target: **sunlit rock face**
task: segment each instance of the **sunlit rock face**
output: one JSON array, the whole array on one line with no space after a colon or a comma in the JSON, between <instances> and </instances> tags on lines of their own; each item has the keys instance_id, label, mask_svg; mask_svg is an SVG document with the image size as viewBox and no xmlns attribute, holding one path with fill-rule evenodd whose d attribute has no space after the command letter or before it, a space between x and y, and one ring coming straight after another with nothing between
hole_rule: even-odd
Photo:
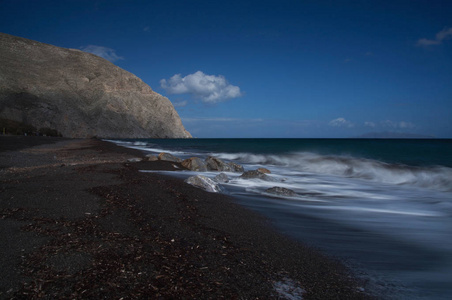
<instances>
[{"instance_id":1,"label":"sunlit rock face","mask_svg":"<svg viewBox=\"0 0 452 300\"><path fill-rule=\"evenodd\" d=\"M89 137L94 136L116 138L187 138L192 137L182 124L178 114L169 100L154 91L139 78L102 58L79 50L62 48L22 38L0 33L0 118L8 119L32 125L38 128L51 128L57 130L67 137Z\"/></svg>"}]
</instances>

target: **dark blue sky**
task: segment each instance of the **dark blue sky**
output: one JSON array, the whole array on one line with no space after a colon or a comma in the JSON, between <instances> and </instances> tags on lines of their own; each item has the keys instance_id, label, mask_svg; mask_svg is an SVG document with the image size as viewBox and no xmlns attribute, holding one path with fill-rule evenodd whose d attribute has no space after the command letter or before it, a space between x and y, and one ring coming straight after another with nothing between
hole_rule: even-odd
<instances>
[{"instance_id":1,"label":"dark blue sky","mask_svg":"<svg viewBox=\"0 0 452 300\"><path fill-rule=\"evenodd\" d=\"M287 1L170 1L44 1L0 0L0 31L7 33L63 47L80 49L98 54L136 75L158 92L168 97L175 105L187 129L196 137L350 137L365 133L386 131L425 134L452 138L452 1Z\"/></svg>"}]
</instances>

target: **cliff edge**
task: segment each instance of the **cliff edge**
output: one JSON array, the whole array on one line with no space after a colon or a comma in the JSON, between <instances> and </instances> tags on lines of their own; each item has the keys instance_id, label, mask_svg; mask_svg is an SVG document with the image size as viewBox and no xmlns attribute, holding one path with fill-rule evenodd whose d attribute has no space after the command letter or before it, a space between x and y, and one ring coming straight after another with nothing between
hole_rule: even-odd
<instances>
[{"instance_id":1,"label":"cliff edge","mask_svg":"<svg viewBox=\"0 0 452 300\"><path fill-rule=\"evenodd\" d=\"M77 138L91 137L128 138L191 138L190 132L186 131L175 109L168 99L155 92L138 77L116 66L103 58L79 50L62 48L6 34L0 32L0 118L21 122L39 128L50 128L59 131L63 136Z\"/></svg>"}]
</instances>

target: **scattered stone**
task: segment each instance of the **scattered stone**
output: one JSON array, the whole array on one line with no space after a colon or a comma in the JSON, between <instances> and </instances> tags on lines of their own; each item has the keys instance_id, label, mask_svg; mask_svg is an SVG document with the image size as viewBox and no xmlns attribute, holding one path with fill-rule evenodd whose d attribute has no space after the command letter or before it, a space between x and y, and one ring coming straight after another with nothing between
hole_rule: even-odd
<instances>
[{"instance_id":1,"label":"scattered stone","mask_svg":"<svg viewBox=\"0 0 452 300\"><path fill-rule=\"evenodd\" d=\"M228 164L234 173L235 172L244 172L244 167L238 164L233 162L229 162Z\"/></svg>"},{"instance_id":2,"label":"scattered stone","mask_svg":"<svg viewBox=\"0 0 452 300\"><path fill-rule=\"evenodd\" d=\"M147 161L157 161L158 159L158 157L157 156L152 154L147 154L149 155L146 155L144 160Z\"/></svg>"},{"instance_id":3,"label":"scattered stone","mask_svg":"<svg viewBox=\"0 0 452 300\"><path fill-rule=\"evenodd\" d=\"M182 159L179 158L174 156L173 155L168 153L163 152L159 154L158 157L159 160L175 162L179 162L178 163L182 162Z\"/></svg>"},{"instance_id":4,"label":"scattered stone","mask_svg":"<svg viewBox=\"0 0 452 300\"><path fill-rule=\"evenodd\" d=\"M138 162L142 161L142 158L131 158L126 161L130 162Z\"/></svg>"},{"instance_id":5,"label":"scattered stone","mask_svg":"<svg viewBox=\"0 0 452 300\"><path fill-rule=\"evenodd\" d=\"M270 188L265 191L266 192L272 194L274 194L280 196L288 196L292 197L297 195L296 194L293 190L282 187L278 187L277 186Z\"/></svg>"},{"instance_id":6,"label":"scattered stone","mask_svg":"<svg viewBox=\"0 0 452 300\"><path fill-rule=\"evenodd\" d=\"M255 178L268 181L273 181L272 178L263 173L258 171L259 170L250 170L252 171L247 171L243 173L240 177L242 178L249 179L253 179Z\"/></svg>"},{"instance_id":7,"label":"scattered stone","mask_svg":"<svg viewBox=\"0 0 452 300\"><path fill-rule=\"evenodd\" d=\"M271 174L271 171L265 168L258 168L257 171L258 171L265 174Z\"/></svg>"},{"instance_id":8,"label":"scattered stone","mask_svg":"<svg viewBox=\"0 0 452 300\"><path fill-rule=\"evenodd\" d=\"M203 172L207 171L207 166L206 162L201 159L197 157L191 157L181 162L182 166L192 171L196 171Z\"/></svg>"},{"instance_id":9,"label":"scattered stone","mask_svg":"<svg viewBox=\"0 0 452 300\"><path fill-rule=\"evenodd\" d=\"M221 191L221 190L217 183L211 179L202 175L195 175L197 176L192 176L185 180L186 183L205 190L205 191L217 193Z\"/></svg>"},{"instance_id":10,"label":"scattered stone","mask_svg":"<svg viewBox=\"0 0 452 300\"><path fill-rule=\"evenodd\" d=\"M232 171L230 166L226 163L220 159L210 156L206 159L206 161L208 170L215 171L224 171L229 172L227 171Z\"/></svg>"},{"instance_id":11,"label":"scattered stone","mask_svg":"<svg viewBox=\"0 0 452 300\"><path fill-rule=\"evenodd\" d=\"M218 175L214 177L214 181L218 182L219 183L225 183L229 182L229 178L226 174L222 173L218 174Z\"/></svg>"}]
</instances>

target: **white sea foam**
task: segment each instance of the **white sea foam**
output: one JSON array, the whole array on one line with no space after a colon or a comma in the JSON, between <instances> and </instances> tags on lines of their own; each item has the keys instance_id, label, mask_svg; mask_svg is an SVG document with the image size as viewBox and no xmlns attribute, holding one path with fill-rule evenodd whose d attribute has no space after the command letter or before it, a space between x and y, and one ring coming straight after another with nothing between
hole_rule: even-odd
<instances>
[{"instance_id":1,"label":"white sea foam","mask_svg":"<svg viewBox=\"0 0 452 300\"><path fill-rule=\"evenodd\" d=\"M306 291L300 287L298 282L296 282L293 280L289 278L284 278L281 280L273 283L273 287L275 291L276 291L278 295L278 299L296 300L300 300L303 299L303 295Z\"/></svg>"},{"instance_id":2,"label":"white sea foam","mask_svg":"<svg viewBox=\"0 0 452 300\"><path fill-rule=\"evenodd\" d=\"M452 168L442 167L415 167L391 164L368 159L340 156L329 156L306 152L298 152L284 155L265 155L245 153L220 153L216 155L223 159L232 160L251 165L260 165L279 168L284 167L286 171L295 172L297 171L306 173L331 175L352 178L356 178L389 184L402 185L409 185L447 191L452 191Z\"/></svg>"},{"instance_id":3,"label":"white sea foam","mask_svg":"<svg viewBox=\"0 0 452 300\"><path fill-rule=\"evenodd\" d=\"M350 257L364 259L364 264L377 268L388 268L395 277L404 277L405 283L419 286L414 280L424 283L427 279L437 284L431 277L425 275L431 268L442 278L450 278L452 245L451 241L452 193L452 167L418 167L387 163L380 161L349 156L325 155L307 152L298 152L274 155L270 154L232 153L208 153L187 148L180 151L169 149L150 144L144 145L135 145L131 142L122 145L129 147L139 147L156 153L167 152L180 157L189 156L205 157L211 155L227 161L233 161L244 166L245 170L252 170L262 167L270 169L272 181L240 178L240 173L228 172L229 182L221 184L223 192L240 197L241 203L264 212L270 212L269 217L275 217L283 229L300 236L303 241L312 241L327 249L332 249L332 253L343 253L346 259ZM280 297L292 298L286 291L297 287L292 283L283 280L275 283L274 287ZM270 195L265 190L275 186L287 188L295 191L295 196L287 197ZM177 177L186 178L200 173L191 171L166 172ZM202 172L206 177L213 178L221 172ZM450 279L442 279L445 287L449 287ZM294 297L301 297L303 293L300 287ZM417 277L412 280L409 276Z\"/></svg>"}]
</instances>

